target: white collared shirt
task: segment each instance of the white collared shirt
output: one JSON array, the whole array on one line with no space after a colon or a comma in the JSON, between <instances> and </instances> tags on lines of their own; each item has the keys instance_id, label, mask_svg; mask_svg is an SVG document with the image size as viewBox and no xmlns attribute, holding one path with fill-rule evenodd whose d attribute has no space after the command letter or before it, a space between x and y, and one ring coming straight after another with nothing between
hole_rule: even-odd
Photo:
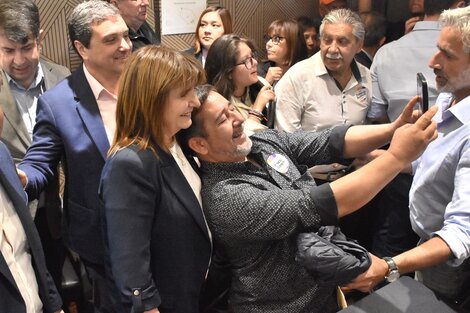
<instances>
[{"instance_id":1,"label":"white collared shirt","mask_svg":"<svg viewBox=\"0 0 470 313\"><path fill-rule=\"evenodd\" d=\"M322 60L320 51L311 57L295 64L285 73L275 86L276 99L275 128L290 132L299 130L310 131L319 131L334 126L346 124L364 124L372 95L372 85L370 73L367 68L353 60L351 66L353 74L345 88L341 91L335 80L328 72Z\"/></svg>"},{"instance_id":2,"label":"white collared shirt","mask_svg":"<svg viewBox=\"0 0 470 313\"><path fill-rule=\"evenodd\" d=\"M29 246L23 226L18 216L8 195L0 183L0 250L3 256L25 303L27 313L42 313L42 303L39 297L38 286L34 270L32 264L32 258L29 252Z\"/></svg>"}]
</instances>

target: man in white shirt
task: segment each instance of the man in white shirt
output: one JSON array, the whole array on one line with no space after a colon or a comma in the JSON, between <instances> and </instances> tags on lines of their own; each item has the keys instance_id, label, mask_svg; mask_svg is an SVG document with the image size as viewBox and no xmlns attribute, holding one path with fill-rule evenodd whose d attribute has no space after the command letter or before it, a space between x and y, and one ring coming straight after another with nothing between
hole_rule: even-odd
<instances>
[{"instance_id":1,"label":"man in white shirt","mask_svg":"<svg viewBox=\"0 0 470 313\"><path fill-rule=\"evenodd\" d=\"M365 33L364 26L358 14L346 9L339 9L331 12L324 18L320 27L320 52L305 60L299 62L290 68L279 81L275 88L277 100L276 105L275 128L291 132L298 130L316 131L343 124L362 124L365 120L371 97L372 89L370 74L368 69L354 60L354 56L361 50Z\"/></svg>"}]
</instances>

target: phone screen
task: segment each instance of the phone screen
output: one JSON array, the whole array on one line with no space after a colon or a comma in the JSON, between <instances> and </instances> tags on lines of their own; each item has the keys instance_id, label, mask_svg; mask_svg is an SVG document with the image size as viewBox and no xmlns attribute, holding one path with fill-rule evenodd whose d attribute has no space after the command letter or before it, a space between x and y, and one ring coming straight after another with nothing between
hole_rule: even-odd
<instances>
[{"instance_id":1,"label":"phone screen","mask_svg":"<svg viewBox=\"0 0 470 313\"><path fill-rule=\"evenodd\" d=\"M418 103L420 112L425 113L428 109L428 105L429 107L428 100L428 91L427 82L423 74L421 73L417 73L417 94L419 98L419 102Z\"/></svg>"}]
</instances>

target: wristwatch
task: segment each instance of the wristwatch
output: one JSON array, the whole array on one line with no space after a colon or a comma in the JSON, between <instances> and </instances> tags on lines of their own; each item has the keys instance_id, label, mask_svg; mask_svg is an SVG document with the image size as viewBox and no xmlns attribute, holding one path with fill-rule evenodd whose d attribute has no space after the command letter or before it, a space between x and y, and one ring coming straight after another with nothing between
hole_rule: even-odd
<instances>
[{"instance_id":1,"label":"wristwatch","mask_svg":"<svg viewBox=\"0 0 470 313\"><path fill-rule=\"evenodd\" d=\"M397 281L400 276L397 265L391 257L383 257L383 260L385 260L388 266L388 272L385 277L386 281L391 283L392 282Z\"/></svg>"}]
</instances>

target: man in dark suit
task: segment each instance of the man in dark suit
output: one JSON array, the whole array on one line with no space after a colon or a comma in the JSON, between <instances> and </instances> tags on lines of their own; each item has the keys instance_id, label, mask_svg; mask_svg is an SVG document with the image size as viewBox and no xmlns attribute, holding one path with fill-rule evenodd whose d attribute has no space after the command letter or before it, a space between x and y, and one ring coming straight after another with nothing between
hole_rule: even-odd
<instances>
[{"instance_id":1,"label":"man in dark suit","mask_svg":"<svg viewBox=\"0 0 470 313\"><path fill-rule=\"evenodd\" d=\"M104 208L98 197L98 187L101 173L115 128L115 114L119 76L126 61L131 52L131 44L128 34L128 29L117 8L105 1L93 0L81 3L73 10L68 25L71 42L83 61L82 65L65 80L42 95L38 102L37 122L34 131L32 144L19 168L26 173L27 178L19 171L30 197L35 198L51 179L53 171L61 160L64 164L65 180L64 205L64 239L67 246L79 255L86 268L93 285L93 304L98 312L116 312L117 295L106 283L104 269L104 248L101 227L100 211Z\"/></svg>"},{"instance_id":2,"label":"man in dark suit","mask_svg":"<svg viewBox=\"0 0 470 313\"><path fill-rule=\"evenodd\" d=\"M107 1L115 5L120 11L121 15L129 29L129 36L132 42L133 50L134 51L143 46L153 44L160 45L160 41L156 33L146 21L147 15L147 11L149 4L149 0L109 0Z\"/></svg>"},{"instance_id":3,"label":"man in dark suit","mask_svg":"<svg viewBox=\"0 0 470 313\"><path fill-rule=\"evenodd\" d=\"M5 145L0 141L0 312L60 312L62 303L52 279L47 270L40 240L27 206L27 198L18 178L13 160ZM3 113L0 108L0 134L3 122Z\"/></svg>"},{"instance_id":4,"label":"man in dark suit","mask_svg":"<svg viewBox=\"0 0 470 313\"><path fill-rule=\"evenodd\" d=\"M41 47L44 37L44 32L40 27L39 12L37 7L31 0L5 0L0 2L0 79L4 87L0 90L1 106L4 112L5 119L2 137L3 142L9 150L16 164L22 160L32 140L32 132L35 122L37 98L46 90L54 86L60 81L70 74L69 70L62 66L40 59ZM58 179L53 179L50 183L45 192L41 195L39 203L35 201L30 204L30 209L38 229L45 252L47 266L56 284L60 288L62 273L62 268L65 252L61 237L61 203L59 198Z\"/></svg>"}]
</instances>

